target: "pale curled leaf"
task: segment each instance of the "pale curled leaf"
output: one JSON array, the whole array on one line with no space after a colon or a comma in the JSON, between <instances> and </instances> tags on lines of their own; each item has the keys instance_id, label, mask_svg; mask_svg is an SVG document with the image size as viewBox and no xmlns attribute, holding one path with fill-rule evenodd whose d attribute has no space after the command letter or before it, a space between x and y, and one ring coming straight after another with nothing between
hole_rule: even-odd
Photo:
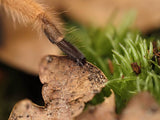
<instances>
[{"instance_id":1,"label":"pale curled leaf","mask_svg":"<svg viewBox=\"0 0 160 120\"><path fill-rule=\"evenodd\" d=\"M2 40L4 44L0 47L0 58L2 62L10 66L21 70L31 74L35 74L38 75L39 67L39 63L42 57L48 54L60 55L62 53L61 52L55 45L51 44L47 38L42 34L41 33L41 37L38 37L39 33L34 30L32 30L32 26L30 25L28 25L25 27L21 25L17 24L15 25L11 20L4 15L4 12L0 12L0 15L1 15L3 19L0 18L2 20L3 20L1 28L3 35L3 36ZM16 26L16 29L12 26Z\"/></svg>"},{"instance_id":2,"label":"pale curled leaf","mask_svg":"<svg viewBox=\"0 0 160 120\"><path fill-rule=\"evenodd\" d=\"M76 116L76 120L115 120L117 119L115 111L115 97L113 91L111 95L108 99L107 97L103 103L96 106L89 106L89 108L77 117Z\"/></svg>"},{"instance_id":3,"label":"pale curled leaf","mask_svg":"<svg viewBox=\"0 0 160 120\"><path fill-rule=\"evenodd\" d=\"M47 56L43 61L41 65L40 72L40 74L41 82L47 84L47 87L43 87L43 91L42 92L44 100L49 104L50 100L57 99L64 99L71 109L71 112L73 116L77 115L78 114L82 111L84 106L84 102L91 100L96 93L100 92L101 88L104 87L104 83L106 82L106 79L102 72L94 66L88 63L85 64L85 66L81 67L72 61L67 59L67 57L60 57L58 58L54 56Z\"/></svg>"},{"instance_id":4,"label":"pale curled leaf","mask_svg":"<svg viewBox=\"0 0 160 120\"><path fill-rule=\"evenodd\" d=\"M45 107L40 107L35 105L29 101L27 100L22 101L15 106L10 116L9 120L14 120L18 119L25 120L39 120L43 119L48 120L69 120L80 114L84 108L84 103L92 99L96 93L100 92L102 88L103 86L104 88L106 81L107 83L107 79L103 73L97 68L91 64L87 62L84 66L78 66L76 63L69 59L65 56L48 56L44 58L43 59L40 65L40 78L43 85L44 83L42 90L42 95L45 103ZM25 106L28 103L30 107L27 111ZM27 118L26 117L26 116L31 116ZM20 116L21 118L17 117Z\"/></svg>"},{"instance_id":5,"label":"pale curled leaf","mask_svg":"<svg viewBox=\"0 0 160 120\"><path fill-rule=\"evenodd\" d=\"M140 93L131 99L127 106L124 110L121 115L121 119L119 120L159 120L160 116L160 107L153 97L147 92L143 92L141 93Z\"/></svg>"},{"instance_id":6,"label":"pale curled leaf","mask_svg":"<svg viewBox=\"0 0 160 120\"><path fill-rule=\"evenodd\" d=\"M53 5L59 10L63 11L63 12L67 10L66 14L73 19L81 23L81 24L99 26L105 26L107 22L111 22L116 24L116 25L121 23L122 19L128 11L134 10L136 13L136 18L134 24L133 23L134 28L137 28L144 33L150 32L151 31L160 27L160 15L158 11L160 10L160 5L159 7L160 1L158 0L95 0L91 1L81 0L63 0L63 3L59 0L47 0L50 1L49 5ZM127 24L129 17L125 17L125 22L127 26Z\"/></svg>"}]
</instances>

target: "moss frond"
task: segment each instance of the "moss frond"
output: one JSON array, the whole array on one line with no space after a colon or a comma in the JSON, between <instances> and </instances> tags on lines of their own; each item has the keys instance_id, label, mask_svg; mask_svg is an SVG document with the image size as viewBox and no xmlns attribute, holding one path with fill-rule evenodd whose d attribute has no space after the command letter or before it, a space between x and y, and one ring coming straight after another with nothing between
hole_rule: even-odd
<instances>
[{"instance_id":1,"label":"moss frond","mask_svg":"<svg viewBox=\"0 0 160 120\"><path fill-rule=\"evenodd\" d=\"M152 42L154 40L149 38L144 39L138 31L134 30L130 30L129 27L132 22L133 18L131 16L131 19L127 19L120 27L116 28L111 24L108 24L105 28L101 28L87 27L79 26L79 30L72 32L71 34L78 37L81 42L77 46L84 46L82 50L87 58L87 60L91 62L100 68L105 74L109 80L106 84L106 86L101 93L97 94L94 99L89 103L96 104L102 102L105 96L108 96L107 90L112 89L116 96L116 103L118 113L123 108L124 108L128 100L135 94L141 91L148 91L152 93L160 104L160 66L158 65L157 56L154 55L154 50ZM109 67L108 59L112 61L114 70L112 74ZM160 49L160 42L158 39L157 44L158 51ZM156 60L153 60L153 56L154 58ZM72 26L67 26L70 27Z\"/></svg>"}]
</instances>

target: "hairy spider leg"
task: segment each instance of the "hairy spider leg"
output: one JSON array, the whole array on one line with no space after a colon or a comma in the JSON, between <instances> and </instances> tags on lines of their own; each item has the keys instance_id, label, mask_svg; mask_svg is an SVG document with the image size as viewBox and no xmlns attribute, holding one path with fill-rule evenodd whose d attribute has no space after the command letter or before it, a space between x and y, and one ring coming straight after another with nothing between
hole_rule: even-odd
<instances>
[{"instance_id":1,"label":"hairy spider leg","mask_svg":"<svg viewBox=\"0 0 160 120\"><path fill-rule=\"evenodd\" d=\"M74 46L70 43L65 40L63 35L57 27L55 23L55 21L53 21L52 15L40 4L32 0L0 0L0 5L2 5L4 7L5 11L11 15L14 22L18 21L21 24L25 24L32 23L33 25L38 31L43 32L50 41L55 44L65 53L73 60L82 66L86 63L86 60L83 54Z\"/></svg>"}]
</instances>

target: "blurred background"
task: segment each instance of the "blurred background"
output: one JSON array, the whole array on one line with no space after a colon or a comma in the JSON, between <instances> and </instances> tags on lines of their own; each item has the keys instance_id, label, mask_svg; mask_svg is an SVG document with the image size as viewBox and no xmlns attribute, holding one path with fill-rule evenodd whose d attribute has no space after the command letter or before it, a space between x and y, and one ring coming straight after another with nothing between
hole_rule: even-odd
<instances>
[{"instance_id":1,"label":"blurred background","mask_svg":"<svg viewBox=\"0 0 160 120\"><path fill-rule=\"evenodd\" d=\"M33 31L32 25L25 26L13 23L11 19L2 11L0 13L0 120L4 120L8 118L12 108L16 102L22 99L27 98L40 105L44 105L41 95L41 89L42 85L39 80L38 74L39 68L39 64L42 57L51 54L58 55L63 54L55 45L51 44L45 36L39 37L38 33L34 30ZM160 20L160 13L159 15L160 7L160 0L136 0L132 1L126 0L35 0L49 7L50 11L62 20L64 24L63 28L64 27L69 24L73 22L81 26L92 27L99 27L103 28L107 24L111 22L116 26L120 24L122 19L127 12L131 11L135 11L136 16L132 25L131 24L131 29L136 29L140 31L142 35L149 36L153 34L159 36ZM67 27L65 31L69 31Z\"/></svg>"}]
</instances>

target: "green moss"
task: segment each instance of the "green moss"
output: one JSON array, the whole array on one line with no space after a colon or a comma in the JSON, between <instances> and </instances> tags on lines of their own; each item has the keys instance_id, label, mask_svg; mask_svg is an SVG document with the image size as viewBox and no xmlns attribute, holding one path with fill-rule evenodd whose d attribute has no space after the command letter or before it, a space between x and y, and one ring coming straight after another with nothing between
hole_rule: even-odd
<instances>
[{"instance_id":1,"label":"green moss","mask_svg":"<svg viewBox=\"0 0 160 120\"><path fill-rule=\"evenodd\" d=\"M106 84L106 88L103 89L101 93L97 94L91 102L89 103L94 105L103 102L105 96L109 96L109 88L113 90L116 96L116 100L117 112L120 112L125 106L127 102L132 96L138 92L143 91L149 91L155 96L156 100L160 103L160 67L156 60L152 62L153 54L153 47L152 43L153 39L148 38L144 39L137 30L130 30L129 27L133 21L132 13L130 17L124 17L126 18L123 23L117 29L111 24L107 24L107 26L103 28L99 28L89 27L87 28L79 25L77 30L67 34L66 39L67 37L69 41L72 35L78 37L73 39L77 39L79 42L76 44L86 56L87 60L91 62L97 66L102 70L109 80ZM133 69L131 65L132 63L136 63L140 68L140 73L136 74ZM112 74L108 66L108 58L113 62L114 69L114 73ZM70 28L76 25L72 23L66 28ZM157 44L158 49L160 45L160 41L157 41L158 45ZM155 66L153 70L153 65Z\"/></svg>"}]
</instances>

